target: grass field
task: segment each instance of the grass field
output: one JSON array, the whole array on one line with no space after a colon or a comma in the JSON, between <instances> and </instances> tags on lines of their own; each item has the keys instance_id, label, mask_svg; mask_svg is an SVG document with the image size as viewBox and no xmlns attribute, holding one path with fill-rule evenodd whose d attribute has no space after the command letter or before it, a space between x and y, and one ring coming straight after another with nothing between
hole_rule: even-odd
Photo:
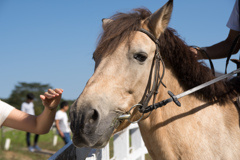
<instances>
[{"instance_id":1,"label":"grass field","mask_svg":"<svg viewBox=\"0 0 240 160\"><path fill-rule=\"evenodd\" d=\"M38 146L43 150L47 152L47 154L45 154L34 152L30 152L28 151L25 139L26 132L14 130L5 127L0 130L1 132L1 143L0 156L0 160L44 160L49 158L54 153L64 146L64 143L60 137L58 137L57 145L53 147L53 138L55 134L55 131L51 130L48 134L42 135L39 136ZM4 146L6 138L10 138L11 140L10 147L8 151L4 151ZM31 142L33 142L34 136L34 134L31 134Z\"/></svg>"},{"instance_id":2,"label":"grass field","mask_svg":"<svg viewBox=\"0 0 240 160\"><path fill-rule=\"evenodd\" d=\"M46 154L35 152L30 152L28 151L25 139L26 135L26 132L15 130L5 127L3 127L0 131L0 135L1 139L0 144L1 142L0 153L0 160L45 160L49 158L53 154L63 147L64 143L60 137L58 135L57 145L53 147L53 138L55 134L55 130L51 130L48 134L42 135L39 136L38 146L45 152L48 154ZM4 145L7 138L11 139L10 149L7 151L4 150ZM112 158L113 152L113 148L112 150L113 142L113 138L111 138L110 143L110 155ZM146 154L145 159L147 160L151 160L150 156ZM31 134L31 142L33 142L34 136L34 134Z\"/></svg>"}]
</instances>

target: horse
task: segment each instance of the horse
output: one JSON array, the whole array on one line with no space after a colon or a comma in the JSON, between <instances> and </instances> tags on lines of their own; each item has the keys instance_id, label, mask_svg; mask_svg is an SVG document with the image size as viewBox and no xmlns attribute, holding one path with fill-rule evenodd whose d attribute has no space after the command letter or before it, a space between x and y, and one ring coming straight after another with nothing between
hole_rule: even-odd
<instances>
[{"instance_id":1,"label":"horse","mask_svg":"<svg viewBox=\"0 0 240 160\"><path fill-rule=\"evenodd\" d=\"M139 8L127 13L118 13L107 19L103 19L102 25L103 31L93 55L95 63L94 73L87 83L83 91L70 108L71 129L73 133L73 144L77 147L84 147L101 148L105 146L113 134L124 129L133 121L137 121L144 142L151 157L155 160L164 159L170 160L180 159L191 160L195 159L199 160L222 159L240 159L240 140L239 117L239 110L235 103L239 92L239 83L231 81L220 81L191 94L179 99L182 107L177 107L175 103L171 102L164 106L154 110L148 114L144 114L139 110L144 109L143 100L148 99L150 101L144 102L146 106L169 98L168 91L170 91L177 95L196 86L215 78L210 69L202 62L197 60L190 48L180 37L174 29L168 27L173 7L173 1L169 0L166 4L152 14L147 8ZM160 57L163 58L155 77L154 70L157 66L156 59ZM118 117L127 113L131 114L130 120L122 119ZM161 78L158 86L153 87L155 78L153 77ZM142 28L153 36L151 37L142 31ZM153 95L149 98L147 93L151 92L153 88ZM160 54L156 57L156 50Z\"/></svg>"}]
</instances>

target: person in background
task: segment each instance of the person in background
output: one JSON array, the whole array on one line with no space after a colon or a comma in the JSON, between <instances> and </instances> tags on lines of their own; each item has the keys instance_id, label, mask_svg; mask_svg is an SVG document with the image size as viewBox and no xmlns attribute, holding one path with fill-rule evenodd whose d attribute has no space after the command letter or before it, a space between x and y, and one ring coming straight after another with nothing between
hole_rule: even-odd
<instances>
[{"instance_id":1,"label":"person in background","mask_svg":"<svg viewBox=\"0 0 240 160\"><path fill-rule=\"evenodd\" d=\"M9 127L20 130L37 134L44 134L48 133L51 127L55 117L57 107L60 102L63 91L62 89L47 89L49 90L43 94L45 95L40 95L40 97L44 106L45 107L43 112L38 116L31 115L19 110L8 104L0 100L0 126L4 126Z\"/></svg>"},{"instance_id":2,"label":"person in background","mask_svg":"<svg viewBox=\"0 0 240 160\"><path fill-rule=\"evenodd\" d=\"M70 129L68 123L68 117L66 113L69 108L68 102L64 101L62 102L61 102L60 106L60 110L58 110L56 114L55 121L56 126L59 136L62 138L65 143L66 144L70 142L71 140L70 133Z\"/></svg>"},{"instance_id":3,"label":"person in background","mask_svg":"<svg viewBox=\"0 0 240 160\"><path fill-rule=\"evenodd\" d=\"M22 103L21 107L21 111L22 111L31 115L35 115L34 106L33 99L34 101L34 95L32 93L28 93L26 96L26 101ZM41 149L37 144L39 136L39 134L35 134L34 140L34 144L35 145L31 146L31 142L30 140L31 134L30 132L26 132L26 140L27 146L29 150L29 151L34 152L32 151L36 150L40 151Z\"/></svg>"},{"instance_id":4,"label":"person in background","mask_svg":"<svg viewBox=\"0 0 240 160\"><path fill-rule=\"evenodd\" d=\"M196 54L197 58L202 59L208 59L208 57L202 52L206 52L211 59L216 59L223 58L227 57L230 51L232 45L237 36L239 36L240 32L240 25L239 10L240 0L236 0L235 4L233 8L232 12L227 24L227 27L230 29L228 35L226 39L218 43L208 47L204 47L193 49L192 47L191 50ZM232 53L235 54L239 51L240 47L240 38L237 43L236 46Z\"/></svg>"}]
</instances>

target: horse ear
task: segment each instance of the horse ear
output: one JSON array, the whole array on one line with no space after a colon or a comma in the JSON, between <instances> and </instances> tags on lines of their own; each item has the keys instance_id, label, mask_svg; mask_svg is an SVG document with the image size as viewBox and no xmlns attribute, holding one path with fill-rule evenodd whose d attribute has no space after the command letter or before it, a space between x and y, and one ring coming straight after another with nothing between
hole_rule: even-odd
<instances>
[{"instance_id":1,"label":"horse ear","mask_svg":"<svg viewBox=\"0 0 240 160\"><path fill-rule=\"evenodd\" d=\"M167 27L170 20L173 7L173 0L169 0L166 4L151 15L148 20L148 28L152 31L153 31L157 39L158 38L159 38L161 33L165 32L164 31Z\"/></svg>"},{"instance_id":2,"label":"horse ear","mask_svg":"<svg viewBox=\"0 0 240 160\"><path fill-rule=\"evenodd\" d=\"M110 19L107 19L103 18L102 21L102 26L105 31L105 29L107 24L108 24L114 20Z\"/></svg>"}]
</instances>

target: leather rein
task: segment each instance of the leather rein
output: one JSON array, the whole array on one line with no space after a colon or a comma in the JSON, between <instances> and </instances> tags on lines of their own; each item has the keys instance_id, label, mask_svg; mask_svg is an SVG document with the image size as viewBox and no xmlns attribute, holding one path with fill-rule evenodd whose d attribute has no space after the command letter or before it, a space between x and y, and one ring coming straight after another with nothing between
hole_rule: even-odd
<instances>
[{"instance_id":1,"label":"leather rein","mask_svg":"<svg viewBox=\"0 0 240 160\"><path fill-rule=\"evenodd\" d=\"M120 115L118 119L128 119L129 122L132 123L138 122L143 119L145 113L146 113L150 112L147 117L150 116L151 112L156 109L160 107L164 106L168 103L173 101L176 105L180 107L182 105L181 104L178 100L178 99L195 92L219 81L227 78L235 74L240 73L240 68L229 73L223 75L205 83L195 87L175 96L171 91L168 91L170 98L164 100L159 102L155 103L156 95L158 94L158 90L161 84L166 88L166 87L162 81L163 78L165 73L165 65L163 60L160 54L160 44L158 40L153 34L146 30L141 28L141 29L137 30L139 31L146 34L156 45L155 56L154 56L150 72L148 83L143 97L139 104L135 104L135 105L131 107L127 114ZM138 120L134 121L134 122L130 120L131 116L131 110L132 110L137 107L138 107L138 111L143 114L142 115ZM163 67L161 77L160 75L160 64L161 62ZM149 101L153 96L153 100L152 105L148 106ZM152 78L153 76L153 83L151 86ZM153 74L153 70L154 68L154 72ZM154 74L154 76L151 75Z\"/></svg>"}]
</instances>

